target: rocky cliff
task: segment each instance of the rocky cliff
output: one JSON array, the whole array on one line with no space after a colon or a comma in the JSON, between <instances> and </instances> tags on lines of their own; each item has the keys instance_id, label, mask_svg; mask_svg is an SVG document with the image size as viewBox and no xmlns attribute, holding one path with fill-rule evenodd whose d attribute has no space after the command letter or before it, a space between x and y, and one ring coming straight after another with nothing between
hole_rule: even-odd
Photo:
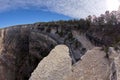
<instances>
[{"instance_id":1,"label":"rocky cliff","mask_svg":"<svg viewBox=\"0 0 120 80\"><path fill-rule=\"evenodd\" d=\"M69 50L67 46L63 45L59 45L57 46L51 51L49 55L42 60L38 65L37 67L32 74L32 75L29 80L64 80L65 76L66 76L67 74L68 76L71 71L71 65L72 65L70 56L69 55Z\"/></svg>"},{"instance_id":2,"label":"rocky cliff","mask_svg":"<svg viewBox=\"0 0 120 80\"><path fill-rule=\"evenodd\" d=\"M60 31L62 30L61 27L56 27L40 26L37 24L31 24L27 25L22 25L14 26L6 28L1 29L0 32L0 67L1 65L0 72L0 79L3 80L27 80L30 76L33 71L41 60L48 55L51 50L57 45L59 44L63 44L67 45L70 49L70 55L72 60L72 64L73 64L79 60L80 60L80 57L87 51L85 50L90 48L85 48L84 44L88 43L87 42L81 43L79 39L78 39L73 35L77 34L78 35L80 33L76 33L74 34L71 30L70 32L66 32L67 28L64 30L63 29L64 34L63 36L63 33L59 33L59 29ZM85 39L87 40L86 36ZM93 46L92 44L89 45Z\"/></svg>"},{"instance_id":3,"label":"rocky cliff","mask_svg":"<svg viewBox=\"0 0 120 80\"><path fill-rule=\"evenodd\" d=\"M116 43L118 43L120 36L118 35L120 32L119 26L116 26L110 27L110 29L107 27L102 28L97 26L95 27L91 27L85 24L84 26L81 22L81 24L79 24L79 21L62 21L64 22L59 21L57 22L39 23L23 25L12 26L7 28L0 29L0 80L28 80L31 75L31 74L37 66L43 59L44 62L44 58L48 56L51 50L56 46L60 44L64 44L64 45L68 46L69 50L69 54L71 59L71 64L74 65L81 61L79 60L81 60L84 62L79 64L89 63L87 64L90 65L97 65L89 62L85 62L87 61L81 56L88 54L89 50L93 50L96 47L102 47L104 51L103 52L99 51L97 52L102 54L104 55L94 54L91 55L102 56L99 58L101 62L99 63L102 63L101 59L102 60L107 64L107 59L106 61L103 57L106 53L106 57L111 58L109 57L108 56L108 48L111 46L115 47L115 50L118 50L118 54L119 53L118 46L116 46ZM113 75L114 71L119 72L119 69L117 68L120 65L115 63L117 63L119 62L119 58L116 58L114 61L112 58L113 64L113 65L116 64L117 67L113 67L115 70L113 70L113 73L110 75ZM81 66L80 65L81 69L83 68L85 66ZM73 72L71 76L75 76L76 74L73 75ZM89 60L95 60L93 59L95 58L91 59ZM107 30L109 31L107 34ZM110 53L114 53L116 52L112 52ZM108 65L104 65L105 67ZM114 50L110 49L113 51L115 51ZM86 68L84 69L87 69L87 65ZM115 68L116 68L118 69L116 70ZM90 71L91 73L93 72L91 71ZM118 73L117 76L119 76ZM108 34L110 33L111 35ZM95 54L95 49L94 52ZM101 66L100 69L101 71ZM105 54L104 52L105 50Z\"/></svg>"},{"instance_id":4,"label":"rocky cliff","mask_svg":"<svg viewBox=\"0 0 120 80\"><path fill-rule=\"evenodd\" d=\"M73 65L71 65L71 59L69 55L68 49L67 47L63 45L58 45L60 46L55 47L55 49L53 49L47 57L42 60L32 74L29 80L120 80L120 54L115 50L111 47L109 48L108 57L107 57L105 52L99 47L95 47L94 49L87 51L85 55L81 58L82 59ZM119 50L120 52L120 49Z\"/></svg>"},{"instance_id":5,"label":"rocky cliff","mask_svg":"<svg viewBox=\"0 0 120 80\"><path fill-rule=\"evenodd\" d=\"M39 62L46 56L47 56L50 50L56 45L57 45L57 42L53 39L44 34L36 33L34 31L30 31L30 29L25 27L11 27L9 28L1 29L0 32L1 33L0 40L1 45L0 46L1 47L0 50L0 80L26 80L30 77L31 73L36 67Z\"/></svg>"},{"instance_id":6,"label":"rocky cliff","mask_svg":"<svg viewBox=\"0 0 120 80\"><path fill-rule=\"evenodd\" d=\"M74 63L81 59L80 58L86 51L86 50L85 46L83 46L85 42L83 43L82 43L75 37L73 32L68 30L70 28L65 28L62 30L63 28L58 26L59 27L46 26L39 23L39 26L36 22L36 24L22 25L13 26L6 28L0 29L0 59L1 65L0 63L1 69L1 74L2 74L0 78L4 80L5 79L14 80L12 79L21 80L25 80L29 78L31 74L31 73L36 67L41 60L48 55L52 48L53 49L55 45L61 44L66 44L70 49L70 55L72 58L72 63ZM77 34L79 34L78 32ZM69 31L66 31L67 30ZM62 31L64 32L61 32Z\"/></svg>"}]
</instances>

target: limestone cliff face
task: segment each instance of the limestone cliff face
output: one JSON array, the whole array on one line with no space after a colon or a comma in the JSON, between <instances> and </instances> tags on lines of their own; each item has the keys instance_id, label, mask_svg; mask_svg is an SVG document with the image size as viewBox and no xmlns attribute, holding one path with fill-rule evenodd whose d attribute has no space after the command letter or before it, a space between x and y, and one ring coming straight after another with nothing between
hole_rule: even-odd
<instances>
[{"instance_id":1,"label":"limestone cliff face","mask_svg":"<svg viewBox=\"0 0 120 80\"><path fill-rule=\"evenodd\" d=\"M117 51L112 47L111 46L108 50L108 51L107 55L106 52L103 51L102 48L98 47L93 48L95 49L89 50L87 51L84 56L82 56L81 60L76 63L76 64L72 66L72 74L69 76L68 77L66 80L120 80L120 52L119 54L120 49L119 47Z\"/></svg>"},{"instance_id":2,"label":"limestone cliff face","mask_svg":"<svg viewBox=\"0 0 120 80\"><path fill-rule=\"evenodd\" d=\"M67 28L62 29L61 27L51 27L43 25L44 26L40 26L36 24L31 24L29 25L22 25L14 26L6 28L0 29L0 75L0 80L28 80L31 75L31 74L41 60L48 55L51 50L57 45L59 44L63 44L67 45L70 49L70 55L72 60L72 64L73 64L79 60L80 60L80 57L85 53L88 48L86 48L86 45L88 40L85 37L85 40L82 44L81 40L77 39L74 33L73 34L71 30L70 33ZM79 33L76 34L79 35ZM91 43L90 46L92 45L93 46ZM61 32L62 31L64 32Z\"/></svg>"},{"instance_id":3,"label":"limestone cliff face","mask_svg":"<svg viewBox=\"0 0 120 80\"><path fill-rule=\"evenodd\" d=\"M64 26L60 23L55 22L53 23L38 23L26 25L22 25L14 26L2 29L0 29L0 80L28 80L31 75L32 72L36 73L36 69L34 72L38 64L38 68L40 66L48 65L46 64L45 64L47 58L48 62L52 61L53 64L48 64L50 67L50 65L54 66L57 70L53 70L54 72L57 71L57 74L60 73L67 73L63 75L61 74L59 75L49 73L52 72L52 68L48 68L49 70L43 68L39 70L44 69L45 72L50 70L50 72L46 74L49 76L57 76L55 77L50 77L50 79L57 78L59 79L57 80L77 80L81 79L86 80L89 78L87 77L91 77L91 80L102 79L114 80L118 79L119 80L119 75L120 75L119 71L120 67L119 59L120 47L116 46L115 50L114 48L109 48L108 53L106 53L103 51L101 51L101 48L94 48L97 46L103 46L103 45L108 47L109 46L101 42L104 42L104 36L99 38L103 38L101 39L97 38L94 34L88 31L86 33L84 30L80 29L79 30L73 25L68 25ZM58 54L53 57L52 56L52 55L54 55L49 52L58 44L63 44L69 47L69 55L71 56L68 56L68 48L63 49L64 47L59 50L57 46L57 52ZM67 51L65 55L63 54L58 53L63 51ZM50 54L53 60L49 59ZM55 59L57 63L60 63L56 65L55 65ZM41 78L43 79L45 78L42 74ZM48 78L48 76L46 80L50 80ZM67 65L65 67L65 64L69 64ZM105 73L103 76L103 71ZM112 39L110 38L105 38L108 39ZM105 40L106 41L111 41L109 40ZM66 59L66 57L68 58L70 59ZM116 35L118 35L117 32ZM119 41L119 39L116 40ZM72 69L69 68L72 67ZM41 63L42 62L43 62L45 63ZM64 65L59 65L62 64ZM83 69L82 71L80 70Z\"/></svg>"},{"instance_id":4,"label":"limestone cliff face","mask_svg":"<svg viewBox=\"0 0 120 80\"><path fill-rule=\"evenodd\" d=\"M120 52L119 54L120 48L116 51L113 47L110 47L107 54L105 53L107 52L101 51L103 50L99 47L97 47L93 49L86 52L84 56L83 56L81 61L77 62L74 66L73 64L73 73L67 78L72 78L70 77L74 78L71 80L120 80L120 76L119 78L120 72Z\"/></svg>"},{"instance_id":5,"label":"limestone cliff face","mask_svg":"<svg viewBox=\"0 0 120 80\"><path fill-rule=\"evenodd\" d=\"M51 51L49 55L42 60L38 65L37 67L32 74L29 80L64 80L65 76L69 74L71 71L71 59L69 55L69 50L67 46L63 45L59 45L57 46Z\"/></svg>"},{"instance_id":6,"label":"limestone cliff face","mask_svg":"<svg viewBox=\"0 0 120 80\"><path fill-rule=\"evenodd\" d=\"M76 79L74 80L110 80L109 78L110 70L110 66L109 66L110 64L108 59L106 57L105 59L106 53L104 51L100 51L102 50L98 47L97 49L97 47L93 49L88 51L87 52L82 58L82 60L76 63L73 67L73 72L72 76Z\"/></svg>"},{"instance_id":7,"label":"limestone cliff face","mask_svg":"<svg viewBox=\"0 0 120 80\"><path fill-rule=\"evenodd\" d=\"M27 80L30 76L33 71L41 60L48 55L51 50L57 45L59 44L63 44L67 45L70 49L70 55L72 58L72 63L74 63L79 60L80 60L80 58L86 51L86 50L79 40L76 39L78 38L73 37L74 35L70 32L66 32L66 29L63 30L64 34L56 31L59 30L61 31L61 27L53 27L39 26L35 24L30 24L32 25L22 25L14 26L6 28L0 29L0 75L0 80Z\"/></svg>"},{"instance_id":8,"label":"limestone cliff face","mask_svg":"<svg viewBox=\"0 0 120 80\"><path fill-rule=\"evenodd\" d=\"M71 65L70 59L71 60L68 52L68 48L67 48L63 45L59 45L61 46L58 46L54 49L51 52L47 57L42 60L32 74L30 79L28 80L120 80L120 54L113 49L114 48L109 48L108 54L107 54L99 47L95 47L94 49L90 50L87 51L84 56L82 56L81 60L76 63L77 64Z\"/></svg>"}]
</instances>

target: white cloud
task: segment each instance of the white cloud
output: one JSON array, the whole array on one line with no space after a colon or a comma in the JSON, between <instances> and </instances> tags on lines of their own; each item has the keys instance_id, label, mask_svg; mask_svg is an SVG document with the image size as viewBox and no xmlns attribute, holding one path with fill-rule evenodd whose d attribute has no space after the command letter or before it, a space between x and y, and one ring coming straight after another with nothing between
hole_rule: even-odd
<instances>
[{"instance_id":1,"label":"white cloud","mask_svg":"<svg viewBox=\"0 0 120 80\"><path fill-rule=\"evenodd\" d=\"M107 5L106 5L108 0L0 0L0 12L7 10L15 9L20 8L28 8L28 9L33 6L40 9L43 9L55 12L61 14L75 18L79 18L88 16L89 15L94 15L92 14L98 15L105 12L107 9Z\"/></svg>"}]
</instances>

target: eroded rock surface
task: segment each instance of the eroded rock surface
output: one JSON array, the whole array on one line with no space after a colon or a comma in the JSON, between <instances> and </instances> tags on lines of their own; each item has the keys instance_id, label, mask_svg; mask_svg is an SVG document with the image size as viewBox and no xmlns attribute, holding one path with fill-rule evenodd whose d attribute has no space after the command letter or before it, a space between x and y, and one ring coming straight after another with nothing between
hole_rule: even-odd
<instances>
[{"instance_id":1,"label":"eroded rock surface","mask_svg":"<svg viewBox=\"0 0 120 80\"><path fill-rule=\"evenodd\" d=\"M49 55L42 60L38 65L37 67L32 74L32 75L29 80L64 80L65 76L67 76L71 71L71 59L69 55L69 50L67 46L63 45L59 45L55 47L56 48L52 50Z\"/></svg>"},{"instance_id":2,"label":"eroded rock surface","mask_svg":"<svg viewBox=\"0 0 120 80\"><path fill-rule=\"evenodd\" d=\"M70 49L70 55L72 59L72 64L76 63L80 58L86 51L86 48L81 43L73 34L71 30L73 30L72 29L55 26L54 27L50 26L40 25L40 26L36 24L23 25L19 25L6 28L2 29L0 29L0 75L0 80L21 80L28 80L31 75L31 74L41 60L48 55L51 50L57 45L59 44L63 44L67 45Z\"/></svg>"},{"instance_id":3,"label":"eroded rock surface","mask_svg":"<svg viewBox=\"0 0 120 80\"><path fill-rule=\"evenodd\" d=\"M31 75L31 74L37 66L40 61L44 59L44 57L48 56L49 53L56 45L60 44L64 44L68 46L69 48L71 60L68 62L72 61L71 64L75 64L74 66L70 65L66 65L74 68L70 70L69 78L67 73L64 77L65 80L84 79L88 79L89 76L93 80L102 77L101 79L105 78L109 80L119 80L120 72L120 59L119 55L120 51L118 48L120 48L120 46L114 49L115 48L109 48L109 49L108 53L106 53L99 48L95 48L93 47L100 46L98 47L104 46L109 47L107 46L115 45L119 40L119 35L120 31L119 27L113 27L114 29L110 28L109 25L104 31L103 29L101 33L101 29L95 29L99 27L94 27L87 31L83 29L79 28L81 26L74 24L68 24L66 21L64 24L59 22L53 22L49 23L39 23L24 25L19 25L6 28L2 29L0 29L0 80L28 80ZM109 27L110 29L109 33L113 33L113 35L108 35L108 32L107 35L106 31ZM64 78L59 75L56 76L61 77L58 79L62 79ZM57 68L59 72L59 69L64 69L62 68ZM105 72L105 74L104 75L101 73ZM85 69L82 72L81 69ZM102 74L100 75L95 75L97 74ZM108 70L106 72L105 68L106 69ZM104 35L105 33L106 35L105 37ZM110 75L107 77L105 76ZM80 57L83 56L82 58ZM65 63L64 59L63 60Z\"/></svg>"},{"instance_id":4,"label":"eroded rock surface","mask_svg":"<svg viewBox=\"0 0 120 80\"><path fill-rule=\"evenodd\" d=\"M101 51L101 48L97 47L93 49L88 51L87 52L82 58L82 60L76 63L73 67L73 71L72 75L74 78L74 80L109 80L109 76L110 70L109 61L106 57L105 59L106 53L103 51Z\"/></svg>"},{"instance_id":5,"label":"eroded rock surface","mask_svg":"<svg viewBox=\"0 0 120 80\"><path fill-rule=\"evenodd\" d=\"M84 56L82 56L81 60L76 63L73 65L71 65L70 58L68 54L69 54L67 50L69 49L64 47L66 46L57 46L56 48L52 50L50 54L40 62L38 66L32 74L31 78L28 80L120 80L120 59L119 54L114 48L110 47L107 55L105 51L103 51L101 47L95 47L94 49L90 50L87 51Z\"/></svg>"}]
</instances>

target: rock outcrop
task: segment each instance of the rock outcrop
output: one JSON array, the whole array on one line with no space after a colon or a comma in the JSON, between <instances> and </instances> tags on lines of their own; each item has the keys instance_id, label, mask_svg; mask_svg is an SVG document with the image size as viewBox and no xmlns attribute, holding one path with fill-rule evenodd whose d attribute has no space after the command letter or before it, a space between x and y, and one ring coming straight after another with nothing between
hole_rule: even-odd
<instances>
[{"instance_id":1,"label":"rock outcrop","mask_svg":"<svg viewBox=\"0 0 120 80\"><path fill-rule=\"evenodd\" d=\"M32 75L29 80L64 80L64 79L71 71L71 59L69 55L69 50L67 46L63 45L59 45L55 47L56 48L52 50L49 55L42 60L38 65L37 67L32 74Z\"/></svg>"},{"instance_id":2,"label":"rock outcrop","mask_svg":"<svg viewBox=\"0 0 120 80\"><path fill-rule=\"evenodd\" d=\"M72 64L73 64L80 60L80 57L86 52L86 48L83 46L82 42L77 39L73 34L71 30L73 29L69 29L67 32L68 28L64 28L57 26L52 27L51 25L50 27L48 26L42 25L41 23L35 24L23 25L19 25L6 28L0 29L0 67L1 65L0 72L0 80L21 80L25 80L29 79L30 76L33 71L37 66L40 61L49 54L49 53L55 46L59 44L63 44L67 45L70 49L70 55L72 58Z\"/></svg>"},{"instance_id":3,"label":"rock outcrop","mask_svg":"<svg viewBox=\"0 0 120 80\"><path fill-rule=\"evenodd\" d=\"M92 80L96 79L107 79L114 80L119 79L120 73L119 75L120 69L120 56L119 58L120 49L119 51L120 46L118 46L114 49L115 48L109 48L107 53L103 51L101 51L101 48L95 48L96 46L103 47L101 46L109 47L115 45L120 39L120 35L119 37L120 30L119 26L114 26L112 27L108 26L104 27L98 26L97 27L88 25L87 27L86 22L83 27L81 24L78 24L82 21L59 21L57 22L48 22L44 23L44 22L32 24L14 26L2 29L0 29L0 80L28 80L32 73L39 63L40 63L40 65L42 60L46 60L47 56L49 59L50 52L56 45L63 44L69 47L69 59L71 56L71 60L70 60L72 65L68 65L64 68L68 67L72 67L72 69L65 69L71 72L70 73L70 74L65 75L64 78L66 80L83 79L88 79L89 76ZM59 58L63 60L60 64L63 63L65 66L65 63L62 62L69 62L67 61L69 60L65 61L63 58L65 57L63 56ZM55 66L59 72L59 69L63 69L62 67L58 68ZM60 79L62 78L60 77L64 75L56 75L61 78L57 78ZM61 70L60 74L61 73L65 73ZM54 64L54 62L56 58L55 58L53 62ZM103 72L105 72L104 76ZM80 70L83 69L83 71Z\"/></svg>"},{"instance_id":4,"label":"rock outcrop","mask_svg":"<svg viewBox=\"0 0 120 80\"><path fill-rule=\"evenodd\" d=\"M28 80L120 80L120 60L119 53L115 52L117 51L113 49L115 48L110 47L107 54L105 51L103 51L101 47L95 47L94 49L90 50L87 51L84 56L82 56L81 60L76 63L73 65L71 65L70 58L68 54L68 48L65 48L65 46L57 46L56 48L52 50L50 54L40 62L38 66L34 71L32 74L31 78Z\"/></svg>"},{"instance_id":5,"label":"rock outcrop","mask_svg":"<svg viewBox=\"0 0 120 80\"><path fill-rule=\"evenodd\" d=\"M40 61L49 54L49 53L55 46L59 44L63 44L67 45L70 49L70 55L72 58L72 62L74 63L78 61L82 55L86 52L86 48L85 48L82 46L80 41L79 41L74 37L73 36L71 32L66 32L66 27L63 31L63 33L59 31L63 30L62 29L61 27L53 27L39 26L36 24L32 24L30 25L22 25L14 26L6 28L0 29L0 68L0 80L21 80L25 80L29 79L30 76L33 71L37 66ZM59 30L58 32L56 31ZM63 35L64 32L64 37Z\"/></svg>"},{"instance_id":6,"label":"rock outcrop","mask_svg":"<svg viewBox=\"0 0 120 80\"><path fill-rule=\"evenodd\" d=\"M120 80L120 52L119 54L120 48L116 51L113 47L111 47L108 49L108 53L106 53L106 52L101 49L103 48L97 47L95 48L87 51L84 56L82 56L81 60L77 62L77 63L72 66L72 72L71 76L67 76L69 77L65 80Z\"/></svg>"},{"instance_id":7,"label":"rock outcrop","mask_svg":"<svg viewBox=\"0 0 120 80\"><path fill-rule=\"evenodd\" d=\"M120 80L120 45L119 44L115 47L117 48L110 47L108 51L108 53L111 64L110 63L111 69L110 76L110 80Z\"/></svg>"},{"instance_id":8,"label":"rock outcrop","mask_svg":"<svg viewBox=\"0 0 120 80\"><path fill-rule=\"evenodd\" d=\"M78 62L74 65L73 66L73 71L72 75L74 78L74 80L109 80L109 76L110 70L109 61L106 57L105 59L106 53L103 51L101 51L101 48L97 47L93 49L86 52L84 56L82 56L82 60Z\"/></svg>"}]
</instances>

